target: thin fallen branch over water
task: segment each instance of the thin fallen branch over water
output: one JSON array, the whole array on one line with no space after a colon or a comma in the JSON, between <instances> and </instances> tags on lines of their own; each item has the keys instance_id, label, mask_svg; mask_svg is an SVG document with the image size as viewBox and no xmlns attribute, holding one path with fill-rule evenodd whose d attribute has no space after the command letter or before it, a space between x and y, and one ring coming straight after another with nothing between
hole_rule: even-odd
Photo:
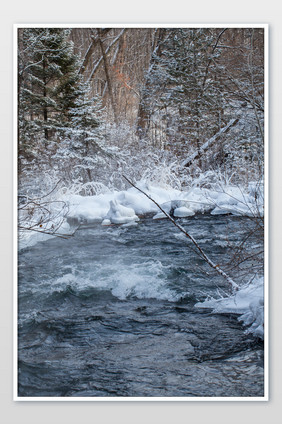
<instances>
[{"instance_id":1,"label":"thin fallen branch over water","mask_svg":"<svg viewBox=\"0 0 282 424\"><path fill-rule=\"evenodd\" d=\"M199 245L192 235L191 235L180 225L156 202L153 198L135 185L125 176L123 175L124 179L132 186L143 194L154 203L169 220L183 233L189 238L196 248L200 255L206 262L213 269L227 281L231 287L233 292L238 290L239 288L238 284L228 275L219 267L219 265L214 263L205 253Z\"/></svg>"}]
</instances>

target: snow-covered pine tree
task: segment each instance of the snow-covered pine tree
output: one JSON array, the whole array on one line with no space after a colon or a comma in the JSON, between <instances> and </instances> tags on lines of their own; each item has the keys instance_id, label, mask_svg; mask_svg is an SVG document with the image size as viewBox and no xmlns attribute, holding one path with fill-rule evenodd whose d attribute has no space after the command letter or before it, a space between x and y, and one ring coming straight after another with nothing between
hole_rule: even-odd
<instances>
[{"instance_id":1,"label":"snow-covered pine tree","mask_svg":"<svg viewBox=\"0 0 282 424\"><path fill-rule=\"evenodd\" d=\"M166 144L175 150L183 150L199 149L202 143L218 131L224 119L222 115L223 109L223 99L217 79L211 76L212 63L211 58L220 53L219 49L213 50L217 36L216 29L202 28L178 28L176 29L167 29L162 45L153 59L153 63L147 78L146 91L144 97L144 104L152 121L158 120L162 123L160 127L165 128L166 138Z\"/></svg>"},{"instance_id":2,"label":"snow-covered pine tree","mask_svg":"<svg viewBox=\"0 0 282 424\"><path fill-rule=\"evenodd\" d=\"M74 102L73 107L69 109L69 128L64 132L68 139L66 140L67 152L68 158L74 160L76 171L76 176L80 176L84 182L92 181L93 173L94 170L100 160L99 154L104 153L102 137L102 104L101 99L97 97L89 98L88 94L89 90L88 84L81 82L77 88L79 92L79 94Z\"/></svg>"},{"instance_id":3,"label":"snow-covered pine tree","mask_svg":"<svg viewBox=\"0 0 282 424\"><path fill-rule=\"evenodd\" d=\"M93 114L93 110L89 111L90 101L86 100L88 87L82 82L82 78L79 74L80 63L78 57L74 54L72 43L68 40L69 30L60 28L25 28L19 31L19 66L18 93L19 99L18 103L19 111L19 156L27 157L31 154L33 156L40 151L40 146L48 147L49 142L56 142L66 135L70 136L71 130L84 131L88 125L92 132L93 126L97 126L98 122ZM82 109L83 104L88 108L90 119L74 120L74 113Z\"/></svg>"}]
</instances>

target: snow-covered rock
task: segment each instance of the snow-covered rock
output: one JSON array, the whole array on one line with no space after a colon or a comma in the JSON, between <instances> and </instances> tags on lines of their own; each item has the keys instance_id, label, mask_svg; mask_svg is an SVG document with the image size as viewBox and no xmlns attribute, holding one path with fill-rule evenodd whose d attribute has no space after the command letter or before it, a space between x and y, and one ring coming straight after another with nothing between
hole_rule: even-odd
<instances>
[{"instance_id":1,"label":"snow-covered rock","mask_svg":"<svg viewBox=\"0 0 282 424\"><path fill-rule=\"evenodd\" d=\"M195 215L194 211L189 208L190 204L188 201L180 199L175 199L177 200L172 200L165 203L161 204L162 209L168 214L175 217L186 217ZM154 219L159 219L166 218L166 216L163 212L159 211L153 218Z\"/></svg>"},{"instance_id":2,"label":"snow-covered rock","mask_svg":"<svg viewBox=\"0 0 282 424\"><path fill-rule=\"evenodd\" d=\"M162 212L158 212L157 214L153 216L154 221L156 219L163 219L168 217Z\"/></svg>"},{"instance_id":3,"label":"snow-covered rock","mask_svg":"<svg viewBox=\"0 0 282 424\"><path fill-rule=\"evenodd\" d=\"M102 222L101 225L105 226L110 225L111 225L111 223L110 219L105 218Z\"/></svg>"},{"instance_id":4,"label":"snow-covered rock","mask_svg":"<svg viewBox=\"0 0 282 424\"><path fill-rule=\"evenodd\" d=\"M192 187L187 190L180 191L169 187L164 188L151 185L141 181L136 185L139 187L160 205L166 213L179 217L183 217L192 216L196 213L210 213L214 215L231 214L237 216L263 216L263 205L261 198L259 207L258 203L258 197L248 192L233 186L225 186L223 190L216 191L212 189ZM132 187L127 190L121 191L114 191L94 196L72 196L66 199L69 205L69 219L74 218L80 222L87 223L101 222L105 219L109 219L112 223L121 224L132 221L137 221L137 215L155 212L154 220L166 217L151 200L145 196L135 188ZM108 225L104 221L102 225Z\"/></svg>"},{"instance_id":5,"label":"snow-covered rock","mask_svg":"<svg viewBox=\"0 0 282 424\"><path fill-rule=\"evenodd\" d=\"M184 206L182 207L176 208L174 211L174 216L177 217L186 217L195 215L195 212L194 212L190 209Z\"/></svg>"}]
</instances>

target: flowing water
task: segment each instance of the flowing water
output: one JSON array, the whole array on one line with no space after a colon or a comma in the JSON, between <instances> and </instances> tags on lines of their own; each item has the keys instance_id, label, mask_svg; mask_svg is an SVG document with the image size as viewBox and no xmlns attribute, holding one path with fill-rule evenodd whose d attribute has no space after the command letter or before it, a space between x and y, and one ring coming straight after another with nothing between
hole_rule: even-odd
<instances>
[{"instance_id":1,"label":"flowing water","mask_svg":"<svg viewBox=\"0 0 282 424\"><path fill-rule=\"evenodd\" d=\"M147 218L142 220L135 226L117 226L103 227L99 225L80 229L69 239L53 238L21 251L19 255L18 290L19 327L18 334L18 396L28 397L215 397L255 397L264 395L263 342L247 334L235 315L220 315L193 307L195 303L228 290L225 281L210 272L205 263L189 248L189 244L167 220L156 221ZM238 243L244 235L244 219L225 216L217 217L204 215L180 220L181 224L197 238L204 249L219 264L229 255L230 245Z\"/></svg>"}]
</instances>

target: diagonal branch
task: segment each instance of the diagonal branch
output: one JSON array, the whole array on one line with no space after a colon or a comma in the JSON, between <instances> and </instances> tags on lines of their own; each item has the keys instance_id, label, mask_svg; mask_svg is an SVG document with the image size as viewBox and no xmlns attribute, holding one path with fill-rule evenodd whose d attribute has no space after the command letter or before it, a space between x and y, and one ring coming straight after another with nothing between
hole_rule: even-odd
<instances>
[{"instance_id":1,"label":"diagonal branch","mask_svg":"<svg viewBox=\"0 0 282 424\"><path fill-rule=\"evenodd\" d=\"M235 118L237 119L231 119L227 125L219 130L216 134L204 143L200 148L200 149L191 155L184 162L183 160L182 166L189 167L192 163L195 160L201 157L204 152L210 148L212 144L220 138L223 134L229 132L230 128L234 126L238 123L239 119L240 118Z\"/></svg>"},{"instance_id":2,"label":"diagonal branch","mask_svg":"<svg viewBox=\"0 0 282 424\"><path fill-rule=\"evenodd\" d=\"M156 202L153 198L135 185L125 176L123 176L128 183L139 191L143 194L155 204L162 212L180 231L185 234L185 236L189 238L196 248L200 255L206 262L209 266L215 270L218 274L225 278L230 285L233 292L239 289L238 284L219 267L219 265L214 263L205 253L199 245L192 235L191 235L180 225Z\"/></svg>"},{"instance_id":3,"label":"diagonal branch","mask_svg":"<svg viewBox=\"0 0 282 424\"><path fill-rule=\"evenodd\" d=\"M119 40L126 30L128 28L125 28L121 30L121 31L114 39L111 43L105 50L105 55L107 55L110 50ZM103 60L103 54L96 63L93 68L91 73L89 77L89 81L91 81L96 73L99 67ZM98 38L99 43L100 45L100 41Z\"/></svg>"}]
</instances>

